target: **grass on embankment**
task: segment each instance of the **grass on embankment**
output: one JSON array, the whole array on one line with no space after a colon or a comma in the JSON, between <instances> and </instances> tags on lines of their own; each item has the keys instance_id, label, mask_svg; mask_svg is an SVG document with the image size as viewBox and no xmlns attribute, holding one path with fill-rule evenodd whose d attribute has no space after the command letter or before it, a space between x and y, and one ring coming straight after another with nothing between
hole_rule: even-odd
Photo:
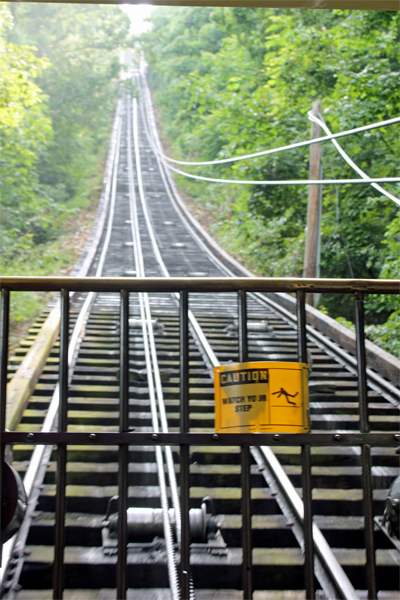
<instances>
[{"instance_id":1,"label":"grass on embankment","mask_svg":"<svg viewBox=\"0 0 400 600\"><path fill-rule=\"evenodd\" d=\"M34 246L27 255L21 256L7 262L1 261L1 276L68 276L73 269L89 237L96 213L101 192L105 159L105 151L93 166L91 175L83 182L79 193L68 204L68 208L74 210L64 220L62 229L55 240ZM15 292L10 295L10 353L14 350L20 340L25 338L32 324L49 302L56 295L52 293L26 292Z\"/></svg>"}]
</instances>

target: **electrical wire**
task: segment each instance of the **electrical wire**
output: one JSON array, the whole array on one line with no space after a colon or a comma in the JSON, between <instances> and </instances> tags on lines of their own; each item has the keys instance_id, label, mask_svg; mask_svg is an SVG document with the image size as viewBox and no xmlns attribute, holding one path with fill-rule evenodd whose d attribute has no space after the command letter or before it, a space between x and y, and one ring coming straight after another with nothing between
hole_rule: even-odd
<instances>
[{"instance_id":1,"label":"electrical wire","mask_svg":"<svg viewBox=\"0 0 400 600\"><path fill-rule=\"evenodd\" d=\"M381 186L377 185L378 180L371 178L363 171L358 167L341 147L335 139L331 139L333 144L340 154L349 165L364 179L366 183L370 183L378 191L392 200L400 206L400 200L382 188ZM331 135L331 132L323 120L321 115L319 115L320 118L312 114L311 110L308 114L308 119L317 124L329 135ZM385 180L381 179L381 183Z\"/></svg>"},{"instance_id":2,"label":"electrical wire","mask_svg":"<svg viewBox=\"0 0 400 600\"><path fill-rule=\"evenodd\" d=\"M391 125L400 122L400 117L395 118L340 132L333 134L330 131L329 135L305 141L295 143L267 150L257 152L236 157L231 157L224 159L218 159L210 161L180 161L167 156L159 149L158 151L163 158L169 162L182 165L195 166L216 165L249 159L276 153L327 141L331 141L338 138Z\"/></svg>"},{"instance_id":3,"label":"electrical wire","mask_svg":"<svg viewBox=\"0 0 400 600\"><path fill-rule=\"evenodd\" d=\"M222 183L248 185L307 185L352 184L390 183L400 183L400 177L395 177L352 179L325 180L321 179L315 180L246 180L226 179L214 178L191 174L180 170L168 165L169 169L181 175L194 179L216 183ZM396 199L395 201L400 204L400 202Z\"/></svg>"},{"instance_id":4,"label":"electrical wire","mask_svg":"<svg viewBox=\"0 0 400 600\"><path fill-rule=\"evenodd\" d=\"M332 142L346 161L363 179L315 180L263 180L259 181L255 180L236 180L213 178L191 174L176 168L171 165L167 165L172 171L189 178L216 183L223 183L247 185L328 185L363 183L369 183L376 189L400 205L400 200L382 188L378 183L396 183L400 182L400 178L371 178L358 167L342 149L336 141L336 138L342 137L386 126L400 122L400 117L399 117L344 131L333 134L323 122L309 112L307 117L321 126L327 134L327 136L321 137L276 148L231 158L209 161L179 161L166 156L159 145L153 142L153 151L167 161L182 165L195 166L214 165L227 163L262 156L326 141L332 141Z\"/></svg>"}]
</instances>

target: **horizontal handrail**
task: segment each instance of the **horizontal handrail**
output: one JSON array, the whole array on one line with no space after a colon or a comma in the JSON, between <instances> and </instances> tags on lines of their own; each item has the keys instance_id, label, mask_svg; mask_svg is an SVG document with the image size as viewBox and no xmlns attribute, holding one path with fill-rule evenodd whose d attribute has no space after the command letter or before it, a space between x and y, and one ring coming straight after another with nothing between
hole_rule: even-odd
<instances>
[{"instance_id":1,"label":"horizontal handrail","mask_svg":"<svg viewBox=\"0 0 400 600\"><path fill-rule=\"evenodd\" d=\"M236 292L240 290L255 292L295 292L300 290L313 293L344 293L349 294L359 292L377 294L400 294L400 279L386 280L363 279L281 278L249 278L245 277L235 278L129 278L101 278L89 277L85 278L63 277L0 277L0 287L14 291L39 291L46 292L64 289L75 292L118 292L122 289L132 292L159 292L170 293L185 290L191 292Z\"/></svg>"},{"instance_id":2,"label":"horizontal handrail","mask_svg":"<svg viewBox=\"0 0 400 600\"><path fill-rule=\"evenodd\" d=\"M169 433L137 432L58 432L32 432L2 431L3 443L8 444L56 445L60 444L75 445L114 446L122 444L133 446L183 445L200 446L237 446L241 445L258 446L300 446L308 443L314 446L358 446L363 445L397 447L400 441L400 434L386 433L362 433L355 431L349 431L345 433L285 433L281 434L267 433L225 433L221 434L190 432Z\"/></svg>"}]
</instances>

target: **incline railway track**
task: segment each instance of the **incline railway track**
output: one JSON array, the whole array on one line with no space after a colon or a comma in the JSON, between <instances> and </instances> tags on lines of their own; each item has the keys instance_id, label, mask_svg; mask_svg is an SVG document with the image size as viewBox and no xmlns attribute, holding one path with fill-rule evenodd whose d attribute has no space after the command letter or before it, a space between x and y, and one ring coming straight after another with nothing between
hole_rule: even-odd
<instances>
[{"instance_id":1,"label":"incline railway track","mask_svg":"<svg viewBox=\"0 0 400 600\"><path fill-rule=\"evenodd\" d=\"M161 159L148 90L141 74L134 74L142 90L140 104L126 97L120 104L114 130L109 218L87 275L108 279L62 282L37 283L37 289L62 289L62 338L54 346L15 433L4 434L2 442L13 442L13 465L22 478L30 476L31 502L18 536L3 546L2 591L4 598L125 598L172 598L227 599L254 598L310 598L314 596L329 598L398 598L399 546L373 518L383 514L388 487L398 474L399 389L371 370L368 395L355 359L308 327L306 344L304 290L298 293L298 328L295 316L260 290L296 290L287 283L273 287L253 281L229 283L236 268L215 255L179 208L173 185ZM280 434L216 435L214 431L214 400L212 366L237 361L308 361L312 439ZM37 441L46 419L46 443L39 459ZM147 285L144 278L172 278L170 283ZM56 440L53 433L58 405L58 428L66 437ZM357 315L362 319L362 300L359 292L356 301ZM24 289L15 282L8 280L8 289ZM366 289L353 283L345 291ZM358 363L364 359L359 339ZM177 433L197 434L189 440ZM10 361L9 375L18 367ZM397 291L388 282L385 291Z\"/></svg>"}]
</instances>

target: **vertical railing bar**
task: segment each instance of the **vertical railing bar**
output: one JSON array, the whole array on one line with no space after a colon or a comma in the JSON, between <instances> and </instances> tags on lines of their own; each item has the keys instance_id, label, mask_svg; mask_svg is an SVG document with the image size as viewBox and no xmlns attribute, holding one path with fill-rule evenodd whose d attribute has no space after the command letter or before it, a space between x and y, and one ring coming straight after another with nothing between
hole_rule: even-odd
<instances>
[{"instance_id":1,"label":"vertical railing bar","mask_svg":"<svg viewBox=\"0 0 400 600\"><path fill-rule=\"evenodd\" d=\"M252 539L251 518L252 514L251 507L251 483L250 479L251 457L249 446L241 446L241 478L242 498L241 502L242 514L242 534L243 556L242 572L243 582L243 596L244 600L251 600L253 592L252 554Z\"/></svg>"},{"instance_id":2,"label":"vertical railing bar","mask_svg":"<svg viewBox=\"0 0 400 600\"><path fill-rule=\"evenodd\" d=\"M360 421L360 431L363 433L369 433L368 410L368 401L366 377L366 361L365 344L364 321L364 302L362 293L355 293L355 310L356 332L357 371L358 375L358 391L359 399Z\"/></svg>"},{"instance_id":3,"label":"vertical railing bar","mask_svg":"<svg viewBox=\"0 0 400 600\"><path fill-rule=\"evenodd\" d=\"M181 432L189 432L189 319L188 315L189 305L189 297L188 292L185 290L180 292L180 422Z\"/></svg>"},{"instance_id":4,"label":"vertical railing bar","mask_svg":"<svg viewBox=\"0 0 400 600\"><path fill-rule=\"evenodd\" d=\"M118 497L118 552L117 575L117 600L126 600L127 588L127 520L128 498L128 469L129 447L127 444L120 444L118 455L119 460L118 483L119 494ZM120 392L119 425L120 432L127 432L129 425L129 292L126 290L121 290L120 295Z\"/></svg>"},{"instance_id":5,"label":"vertical railing bar","mask_svg":"<svg viewBox=\"0 0 400 600\"><path fill-rule=\"evenodd\" d=\"M242 535L243 557L242 569L243 589L244 600L251 600L253 591L252 554L251 506L251 480L250 476L251 460L250 450L249 446L241 446L241 479L242 497L241 501L242 513ZM247 298L245 290L239 290L238 295L238 322L239 344L239 362L243 363L248 361L247 307Z\"/></svg>"},{"instance_id":6,"label":"vertical railing bar","mask_svg":"<svg viewBox=\"0 0 400 600\"><path fill-rule=\"evenodd\" d=\"M65 444L58 444L57 451L56 492L55 533L54 568L53 600L62 599L64 588L64 558L65 536L65 519L66 499L65 495L66 487L66 468L67 448ZM68 392L68 356L69 334L69 291L64 288L61 291L61 317L60 340L59 365L59 398L58 421L58 432L67 432Z\"/></svg>"},{"instance_id":7,"label":"vertical railing bar","mask_svg":"<svg viewBox=\"0 0 400 600\"><path fill-rule=\"evenodd\" d=\"M180 444L180 485L181 507L181 538L180 542L181 548L180 574L181 584L181 596L182 600L189 600L190 596L190 525L189 510L190 506L189 489L189 446L186 444ZM180 294L180 432L185 433L189 431L189 319L188 315L189 305L189 297L187 291L181 291Z\"/></svg>"},{"instance_id":8,"label":"vertical railing bar","mask_svg":"<svg viewBox=\"0 0 400 600\"><path fill-rule=\"evenodd\" d=\"M304 513L303 517L304 537L305 576L305 587L307 600L314 600L315 596L314 563L313 533L312 530L313 521L312 510L312 497L311 474L311 468L310 445L306 443L302 448L302 479L303 501Z\"/></svg>"},{"instance_id":9,"label":"vertical railing bar","mask_svg":"<svg viewBox=\"0 0 400 600\"><path fill-rule=\"evenodd\" d=\"M371 462L370 445L363 445L361 458L362 466L363 503L364 521L364 534L366 549L366 575L369 600L377 599L376 559L375 555L374 532L374 521L372 487ZM365 343L364 320L364 298L362 292L356 292L355 297L356 344L357 360L358 388L360 417L360 429L361 433L369 433L370 430L368 416L368 398L366 374L366 360Z\"/></svg>"},{"instance_id":10,"label":"vertical railing bar","mask_svg":"<svg viewBox=\"0 0 400 600\"><path fill-rule=\"evenodd\" d=\"M366 571L368 594L369 600L375 600L377 597L377 589L376 566L374 534L374 521L371 466L372 468L370 446L365 443L362 447L362 469L363 491L364 532L366 548Z\"/></svg>"},{"instance_id":11,"label":"vertical railing bar","mask_svg":"<svg viewBox=\"0 0 400 600\"><path fill-rule=\"evenodd\" d=\"M9 316L10 294L10 290L2 288L1 293L1 331L2 335L1 346L1 373L0 396L0 423L1 431L5 431L6 419L6 405L7 385L8 363L9 328Z\"/></svg>"},{"instance_id":12,"label":"vertical railing bar","mask_svg":"<svg viewBox=\"0 0 400 600\"><path fill-rule=\"evenodd\" d=\"M9 316L10 294L9 289L2 288L1 293L1 330L2 338L0 352L1 352L0 363L0 434L5 430L6 422L6 408L7 386L8 360L9 332ZM5 451L5 444L1 443L0 446L0 498L3 498L3 478L4 472L3 467L3 463ZM0 565L2 560L2 548L1 535L0 538ZM2 531L1 524L1 513L0 516L0 531Z\"/></svg>"},{"instance_id":13,"label":"vertical railing bar","mask_svg":"<svg viewBox=\"0 0 400 600\"><path fill-rule=\"evenodd\" d=\"M306 326L306 317L305 298L306 296L305 291L301 290L297 292L297 302L296 306L297 316L297 328L298 350L298 356L299 362L303 363L307 363L307 349Z\"/></svg>"},{"instance_id":14,"label":"vertical railing bar","mask_svg":"<svg viewBox=\"0 0 400 600\"><path fill-rule=\"evenodd\" d=\"M315 596L314 564L313 532L312 503L311 466L310 446L307 444L302 447L302 482L304 513L303 519L304 539L304 573L306 596L307 599L314 600ZM297 291L297 303L296 307L297 315L298 358L301 363L307 363L306 313L306 293L302 290Z\"/></svg>"},{"instance_id":15,"label":"vertical railing bar","mask_svg":"<svg viewBox=\"0 0 400 600\"><path fill-rule=\"evenodd\" d=\"M245 290L239 290L238 295L238 324L239 346L239 362L248 362L248 345L247 322L247 298Z\"/></svg>"}]
</instances>

